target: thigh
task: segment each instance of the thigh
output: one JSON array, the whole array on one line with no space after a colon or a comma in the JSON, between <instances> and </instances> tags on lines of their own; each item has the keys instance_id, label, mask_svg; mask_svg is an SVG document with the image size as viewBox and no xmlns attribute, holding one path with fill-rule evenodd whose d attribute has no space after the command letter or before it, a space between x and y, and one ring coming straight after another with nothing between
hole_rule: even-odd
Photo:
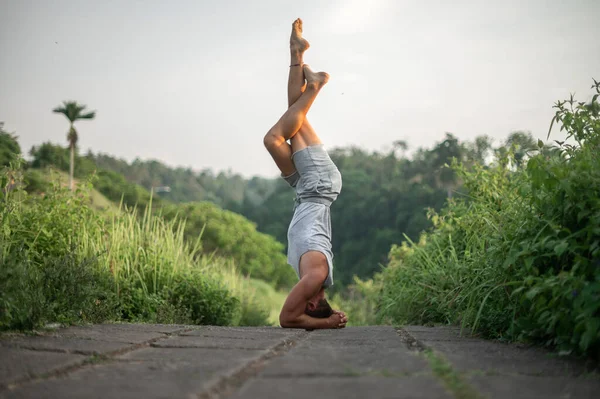
<instances>
[{"instance_id":1,"label":"thigh","mask_svg":"<svg viewBox=\"0 0 600 399\"><path fill-rule=\"evenodd\" d=\"M296 152L305 148L309 146L315 145L322 144L322 143L312 126L306 118L303 124L300 129L296 134L291 140L292 151Z\"/></svg>"},{"instance_id":2,"label":"thigh","mask_svg":"<svg viewBox=\"0 0 600 399\"><path fill-rule=\"evenodd\" d=\"M296 172L296 169L292 160L292 148L283 137L275 137L270 137L268 144L266 147L272 158L280 170L283 176L289 176Z\"/></svg>"}]
</instances>

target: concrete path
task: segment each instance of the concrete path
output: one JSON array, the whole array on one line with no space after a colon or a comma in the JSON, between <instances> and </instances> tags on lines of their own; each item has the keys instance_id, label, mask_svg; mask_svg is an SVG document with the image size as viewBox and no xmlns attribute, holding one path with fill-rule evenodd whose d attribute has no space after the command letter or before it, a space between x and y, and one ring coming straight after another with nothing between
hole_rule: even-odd
<instances>
[{"instance_id":1,"label":"concrete path","mask_svg":"<svg viewBox=\"0 0 600 399\"><path fill-rule=\"evenodd\" d=\"M311 332L273 328L238 328L129 324L106 324L86 327L70 327L40 336L5 335L0 337L0 398L275 398L279 399L310 398L600 398L600 378L580 362L559 358L544 351L459 336L456 328L407 327L399 330L389 327L361 327Z\"/></svg>"}]
</instances>

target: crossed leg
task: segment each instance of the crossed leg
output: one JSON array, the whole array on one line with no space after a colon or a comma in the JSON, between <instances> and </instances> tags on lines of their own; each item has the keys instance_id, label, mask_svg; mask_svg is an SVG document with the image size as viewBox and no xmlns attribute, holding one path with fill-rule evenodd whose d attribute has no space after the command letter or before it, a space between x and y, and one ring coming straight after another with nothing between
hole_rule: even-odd
<instances>
[{"instance_id":1,"label":"crossed leg","mask_svg":"<svg viewBox=\"0 0 600 399\"><path fill-rule=\"evenodd\" d=\"M308 146L322 143L306 117L307 113L321 88L328 81L329 77L325 72L315 73L308 66L303 64L303 55L310 45L302 36L302 21L298 18L293 24L290 40L290 70L288 80L288 109L279 120L264 137L264 144L284 176L292 175L296 170L291 158L293 152L298 151ZM286 141L290 140L291 145Z\"/></svg>"}]
</instances>

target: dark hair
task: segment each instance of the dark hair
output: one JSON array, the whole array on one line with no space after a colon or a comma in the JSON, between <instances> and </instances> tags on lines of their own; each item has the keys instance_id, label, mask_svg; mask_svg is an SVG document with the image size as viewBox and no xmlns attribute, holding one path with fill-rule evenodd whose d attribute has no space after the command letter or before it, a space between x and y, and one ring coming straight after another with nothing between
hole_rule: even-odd
<instances>
[{"instance_id":1,"label":"dark hair","mask_svg":"<svg viewBox=\"0 0 600 399\"><path fill-rule=\"evenodd\" d=\"M326 299L321 299L314 310L309 310L307 305L305 312L306 315L316 318L328 318L333 314L333 310L329 304Z\"/></svg>"}]
</instances>

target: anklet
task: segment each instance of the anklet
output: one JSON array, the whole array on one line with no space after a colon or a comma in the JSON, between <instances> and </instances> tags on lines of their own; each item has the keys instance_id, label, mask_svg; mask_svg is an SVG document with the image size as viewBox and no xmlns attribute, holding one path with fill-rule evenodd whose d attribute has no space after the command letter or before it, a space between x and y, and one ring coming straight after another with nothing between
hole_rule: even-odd
<instances>
[{"instance_id":1,"label":"anklet","mask_svg":"<svg viewBox=\"0 0 600 399\"><path fill-rule=\"evenodd\" d=\"M294 64L290 65L290 67L299 66L303 65L301 64Z\"/></svg>"}]
</instances>

